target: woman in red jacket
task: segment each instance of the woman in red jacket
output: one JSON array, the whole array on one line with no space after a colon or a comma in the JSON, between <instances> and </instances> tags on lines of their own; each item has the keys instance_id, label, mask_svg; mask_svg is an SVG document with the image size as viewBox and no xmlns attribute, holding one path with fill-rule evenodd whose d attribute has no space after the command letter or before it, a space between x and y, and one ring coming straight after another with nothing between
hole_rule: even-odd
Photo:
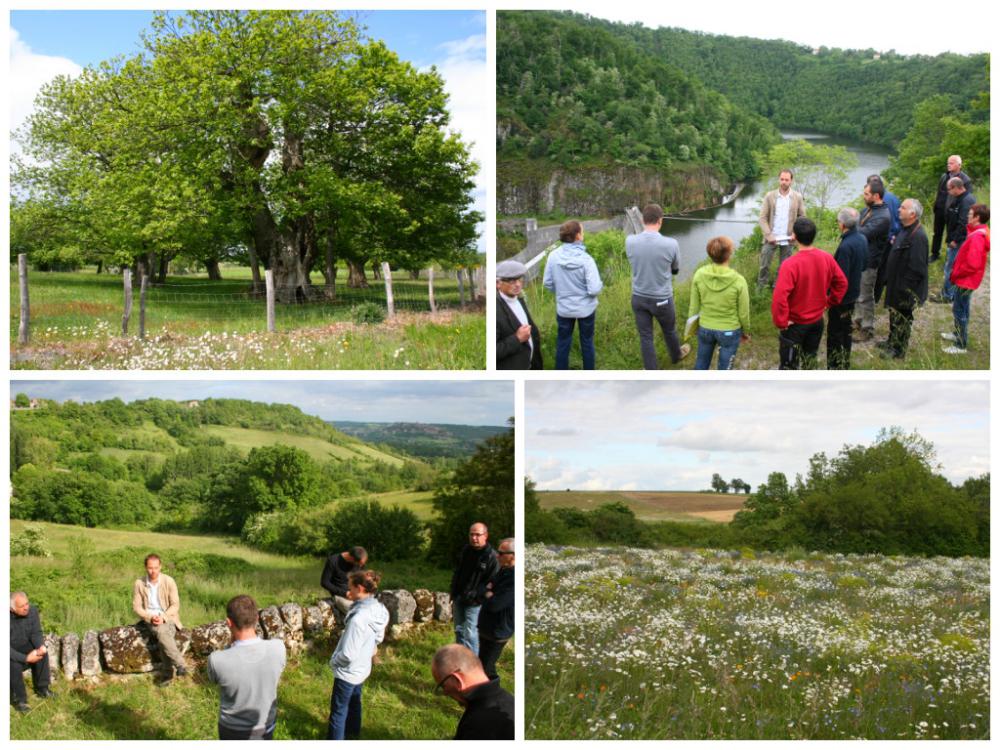
<instances>
[{"instance_id":1,"label":"woman in red jacket","mask_svg":"<svg viewBox=\"0 0 1000 750\"><path fill-rule=\"evenodd\" d=\"M952 343L942 349L947 354L965 354L968 346L968 323L970 315L971 298L973 291L979 287L984 276L990 245L990 236L988 224L990 216L990 208L984 204L974 204L969 211L966 239L959 250L951 271L951 281L955 288L953 303L954 333L941 333L942 338Z\"/></svg>"}]
</instances>

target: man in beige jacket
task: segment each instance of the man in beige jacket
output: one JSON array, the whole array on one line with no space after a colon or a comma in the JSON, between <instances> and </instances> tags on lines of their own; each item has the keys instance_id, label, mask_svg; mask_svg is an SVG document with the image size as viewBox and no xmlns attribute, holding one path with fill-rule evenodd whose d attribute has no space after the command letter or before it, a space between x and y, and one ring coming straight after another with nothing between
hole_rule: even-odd
<instances>
[{"instance_id":1,"label":"man in beige jacket","mask_svg":"<svg viewBox=\"0 0 1000 750\"><path fill-rule=\"evenodd\" d=\"M163 686L170 683L175 672L177 676L185 676L187 671L184 659L176 643L175 634L182 627L179 617L180 604L177 586L173 578L160 572L161 564L160 558L155 554L150 554L145 559L146 576L135 581L133 595L133 608L136 613L156 637L166 664L173 671L159 685Z\"/></svg>"},{"instance_id":2,"label":"man in beige jacket","mask_svg":"<svg viewBox=\"0 0 1000 750\"><path fill-rule=\"evenodd\" d=\"M785 260L791 256L794 245L792 230L795 220L806 215L803 198L801 194L791 189L793 174L791 170L786 169L779 172L779 188L766 193L761 209L759 223L764 237L760 258L760 266L757 283L758 290L769 286L773 288L773 282L770 278L770 267L775 249L779 250L778 270Z\"/></svg>"}]
</instances>

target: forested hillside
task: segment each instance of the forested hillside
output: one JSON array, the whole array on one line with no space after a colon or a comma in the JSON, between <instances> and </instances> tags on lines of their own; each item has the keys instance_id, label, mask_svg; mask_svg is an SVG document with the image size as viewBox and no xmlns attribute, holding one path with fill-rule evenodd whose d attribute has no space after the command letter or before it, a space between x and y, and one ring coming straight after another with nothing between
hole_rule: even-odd
<instances>
[{"instance_id":1,"label":"forested hillside","mask_svg":"<svg viewBox=\"0 0 1000 750\"><path fill-rule=\"evenodd\" d=\"M331 424L341 431L366 442L387 446L424 459L443 457L454 458L471 456L479 443L488 438L503 433L508 428L500 426L484 426L416 423L405 422L384 423L338 421Z\"/></svg>"}]
</instances>

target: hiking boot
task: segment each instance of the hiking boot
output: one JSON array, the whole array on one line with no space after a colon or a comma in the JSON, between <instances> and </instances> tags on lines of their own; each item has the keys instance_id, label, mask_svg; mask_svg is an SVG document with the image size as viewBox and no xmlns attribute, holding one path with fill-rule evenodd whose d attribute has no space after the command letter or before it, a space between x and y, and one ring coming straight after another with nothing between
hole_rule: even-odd
<instances>
[{"instance_id":1,"label":"hiking boot","mask_svg":"<svg viewBox=\"0 0 1000 750\"><path fill-rule=\"evenodd\" d=\"M952 355L963 354L967 354L967 349L958 347L960 346L955 345L950 346L941 348L943 352Z\"/></svg>"},{"instance_id":2,"label":"hiking boot","mask_svg":"<svg viewBox=\"0 0 1000 750\"><path fill-rule=\"evenodd\" d=\"M942 332L940 335L941 339L949 342L956 343L958 340L956 334L951 332Z\"/></svg>"},{"instance_id":3,"label":"hiking boot","mask_svg":"<svg viewBox=\"0 0 1000 750\"><path fill-rule=\"evenodd\" d=\"M690 354L691 350L691 346L688 344L683 344L680 348L680 355L677 362L681 361Z\"/></svg>"},{"instance_id":4,"label":"hiking boot","mask_svg":"<svg viewBox=\"0 0 1000 750\"><path fill-rule=\"evenodd\" d=\"M52 691L47 687L40 689L36 691L36 695L40 698L45 699L52 697L53 695Z\"/></svg>"},{"instance_id":5,"label":"hiking boot","mask_svg":"<svg viewBox=\"0 0 1000 750\"><path fill-rule=\"evenodd\" d=\"M30 707L28 703L24 702L20 702L18 703L12 704L15 710L19 713L26 713L30 711Z\"/></svg>"}]
</instances>

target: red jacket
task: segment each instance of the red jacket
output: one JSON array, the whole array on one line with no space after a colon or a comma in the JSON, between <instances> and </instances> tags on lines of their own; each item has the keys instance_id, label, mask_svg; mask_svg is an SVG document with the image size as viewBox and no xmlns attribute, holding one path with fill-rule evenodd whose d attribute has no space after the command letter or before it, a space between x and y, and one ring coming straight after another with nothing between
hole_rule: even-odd
<instances>
[{"instance_id":1,"label":"red jacket","mask_svg":"<svg viewBox=\"0 0 1000 750\"><path fill-rule=\"evenodd\" d=\"M960 288L975 290L980 286L986 268L987 258L990 248L990 234L988 225L982 224L975 227L967 226L967 238L960 248L954 262L951 273L951 282Z\"/></svg>"},{"instance_id":2,"label":"red jacket","mask_svg":"<svg viewBox=\"0 0 1000 750\"><path fill-rule=\"evenodd\" d=\"M809 324L821 319L826 309L839 303L843 298L848 286L846 277L832 256L819 248L802 248L781 264L773 295L771 308L774 325L780 329L787 328L790 323Z\"/></svg>"}]
</instances>

